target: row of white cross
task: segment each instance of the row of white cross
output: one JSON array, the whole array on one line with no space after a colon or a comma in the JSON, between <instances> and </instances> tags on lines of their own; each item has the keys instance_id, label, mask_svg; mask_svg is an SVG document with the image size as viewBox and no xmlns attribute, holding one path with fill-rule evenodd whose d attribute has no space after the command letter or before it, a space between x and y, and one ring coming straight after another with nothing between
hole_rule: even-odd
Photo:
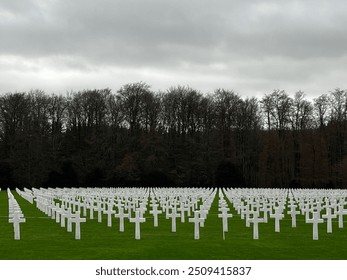
<instances>
[{"instance_id":1,"label":"row of white cross","mask_svg":"<svg viewBox=\"0 0 347 280\"><path fill-rule=\"evenodd\" d=\"M16 192L22 197L28 201L29 203L33 204L34 200L34 196L31 190L30 190L26 188L25 187L23 191L17 188L16 187Z\"/></svg>"},{"instance_id":2,"label":"row of white cross","mask_svg":"<svg viewBox=\"0 0 347 280\"><path fill-rule=\"evenodd\" d=\"M119 231L124 233L124 220L126 219L135 224L135 239L141 239L141 229L140 225L146 221L144 215L147 211L149 201L150 213L153 217L153 226L158 227L159 222L158 215L165 215L166 219L171 219L171 231L176 233L176 219L180 218L181 224L185 222L187 216L189 222L194 224L194 239L200 239L200 229L204 224L217 191L210 189L148 189L144 188L126 189L115 188L103 189L50 189L33 189L18 193L26 198L35 197L36 205L40 210L53 219L63 227L67 224L67 231L72 232L72 224L75 224L75 239L81 239L80 224L86 221L87 211L89 209L89 219L94 219L94 212L97 213L98 222L102 222L103 214L107 215L107 226L112 227L112 217L119 218ZM224 189L219 191L218 204L219 216L222 220L223 240L228 229L228 219L234 217L230 212L230 204L240 217L246 221L246 228L253 224L253 239L259 239L259 223L267 223L269 218L274 219L275 223L275 232L280 232L280 222L284 217L286 209L292 220L292 228L296 227L297 216L302 214L305 218L305 222L313 224L313 239L318 241L318 224L327 221L327 232L332 233L332 219L338 219L339 227L343 228L343 217L347 212L344 207L347 194L342 191L322 191L320 196L315 192L300 190L274 189ZM320 214L325 208L325 214Z\"/></svg>"},{"instance_id":3,"label":"row of white cross","mask_svg":"<svg viewBox=\"0 0 347 280\"><path fill-rule=\"evenodd\" d=\"M20 223L24 223L26 220L18 203L9 189L7 189L8 198L9 212L9 223L13 223L14 235L14 239L16 240L20 240Z\"/></svg>"},{"instance_id":4,"label":"row of white cross","mask_svg":"<svg viewBox=\"0 0 347 280\"><path fill-rule=\"evenodd\" d=\"M116 196L108 194L93 193L85 194L82 189L61 191L61 189L33 189L37 207L39 209L58 223L60 221L61 226L65 228L65 219L67 219L67 230L71 231L71 223L75 223L75 238L80 240L80 223L87 221L79 215L86 216L88 208L90 214L89 219L94 219L94 211L98 212L98 222L102 222L102 214L107 214L107 226L112 227L112 216L119 218L119 231L124 232L124 219L127 218L130 222L135 224L135 239L141 239L140 224L147 220L143 217L147 210L148 199L150 199L151 210L148 212L154 216L154 227L158 227L158 215L165 213L166 219L171 219L171 231L176 233L176 219L180 218L181 222L185 223L185 216L190 217L194 212L194 217L189 218L189 222L194 223L194 238L199 240L199 228L204 226L204 222L206 218L214 198L216 191L198 189L194 195L186 190L180 195L174 194L168 198L167 193L163 193L159 190L155 193L146 189L141 189L134 193ZM72 196L72 192L77 192ZM114 208L118 209L117 213Z\"/></svg>"},{"instance_id":5,"label":"row of white cross","mask_svg":"<svg viewBox=\"0 0 347 280\"><path fill-rule=\"evenodd\" d=\"M294 190L272 190L264 189L260 190L240 189L231 189L229 190L224 190L225 194L232 203L234 208L241 215L241 219L246 219L246 226L249 227L253 222L253 238L258 240L259 236L258 227L258 223L268 223L268 217L275 219L275 232L280 232L280 222L284 217L283 211L288 207L290 210L286 213L291 216L292 222L292 227L296 228L296 215L303 215L306 223L311 223L313 226L313 240L318 240L318 224L323 223L325 218L327 222L327 232L332 234L332 219L338 218L338 222L339 228L343 228L343 216L347 214L347 210L343 208L346 203L345 198L347 197L345 191L335 192L329 193L329 196L317 196L317 189L315 193L315 197L309 196L306 192ZM325 209L325 213L321 215L322 210ZM323 189L323 194L328 194Z\"/></svg>"},{"instance_id":6,"label":"row of white cross","mask_svg":"<svg viewBox=\"0 0 347 280\"><path fill-rule=\"evenodd\" d=\"M81 234L80 223L86 222L86 218L82 218L79 211L72 212L71 209L60 206L59 203L55 203L53 198L48 197L43 195L44 196L36 196L36 207L40 210L57 223L59 223L61 227L66 227L67 232L72 232L72 224L75 224L75 239L81 239Z\"/></svg>"}]
</instances>

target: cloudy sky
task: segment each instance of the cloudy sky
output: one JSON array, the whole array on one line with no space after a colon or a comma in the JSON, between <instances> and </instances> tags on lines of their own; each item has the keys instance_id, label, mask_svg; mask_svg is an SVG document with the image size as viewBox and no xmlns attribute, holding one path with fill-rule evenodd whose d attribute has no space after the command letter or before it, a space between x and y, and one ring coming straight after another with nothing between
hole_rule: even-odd
<instances>
[{"instance_id":1,"label":"cloudy sky","mask_svg":"<svg viewBox=\"0 0 347 280\"><path fill-rule=\"evenodd\" d=\"M206 1L202 0L24 0L0 0L0 92L26 91L38 88L49 92L64 93L70 90L108 87L116 91L120 86L130 82L145 81L155 90L163 90L176 85L188 85L203 92L211 92L217 88L233 89L243 96L260 96L275 89L283 89L291 94L302 89L310 98L337 88L347 89L347 1L321 0L290 1L286 0L261 1L229 0Z\"/></svg>"}]
</instances>

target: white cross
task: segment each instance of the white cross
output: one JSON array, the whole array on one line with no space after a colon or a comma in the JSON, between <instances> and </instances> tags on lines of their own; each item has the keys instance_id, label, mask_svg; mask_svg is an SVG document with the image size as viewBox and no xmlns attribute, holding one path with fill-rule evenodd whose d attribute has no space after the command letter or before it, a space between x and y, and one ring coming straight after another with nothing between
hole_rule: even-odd
<instances>
[{"instance_id":1,"label":"white cross","mask_svg":"<svg viewBox=\"0 0 347 280\"><path fill-rule=\"evenodd\" d=\"M167 211L168 206L168 202L164 201L161 205L162 210L165 212Z\"/></svg>"},{"instance_id":2,"label":"white cross","mask_svg":"<svg viewBox=\"0 0 347 280\"><path fill-rule=\"evenodd\" d=\"M153 208L154 205L156 205L156 201L154 197L151 197L150 206L151 207Z\"/></svg>"},{"instance_id":3,"label":"white cross","mask_svg":"<svg viewBox=\"0 0 347 280\"><path fill-rule=\"evenodd\" d=\"M132 210L136 211L135 210L135 204L129 201L129 202L125 207L126 211L127 209L128 211L129 218L131 218L132 214Z\"/></svg>"},{"instance_id":4,"label":"white cross","mask_svg":"<svg viewBox=\"0 0 347 280\"><path fill-rule=\"evenodd\" d=\"M324 199L325 205L324 203L323 208L327 208L330 207L330 200L327 198Z\"/></svg>"},{"instance_id":5,"label":"white cross","mask_svg":"<svg viewBox=\"0 0 347 280\"><path fill-rule=\"evenodd\" d=\"M145 214L145 209L140 206L140 207L136 209L139 211L140 218L143 218L144 212Z\"/></svg>"},{"instance_id":6,"label":"white cross","mask_svg":"<svg viewBox=\"0 0 347 280\"><path fill-rule=\"evenodd\" d=\"M306 223L312 223L313 225L313 240L318 240L318 224L324 222L324 220L320 218L320 213L318 212L313 212L313 218L311 219L306 220Z\"/></svg>"},{"instance_id":7,"label":"white cross","mask_svg":"<svg viewBox=\"0 0 347 280\"><path fill-rule=\"evenodd\" d=\"M251 214L253 214L253 217L248 220L250 221L248 222L253 223L253 239L257 240L258 238L259 240L259 235L258 224L264 222L264 220L263 218L259 218L259 214L258 211L255 211Z\"/></svg>"},{"instance_id":8,"label":"white cross","mask_svg":"<svg viewBox=\"0 0 347 280\"><path fill-rule=\"evenodd\" d=\"M242 214L243 212L245 219L246 217L246 227L250 227L250 224L249 219L250 215L252 212L249 207L251 205L247 204L245 209L242 209Z\"/></svg>"},{"instance_id":9,"label":"white cross","mask_svg":"<svg viewBox=\"0 0 347 280\"><path fill-rule=\"evenodd\" d=\"M341 203L338 207L337 216L338 214L338 222L339 228L343 228L343 215L347 215L347 210L345 210L343 204L341 206Z\"/></svg>"},{"instance_id":10,"label":"white cross","mask_svg":"<svg viewBox=\"0 0 347 280\"><path fill-rule=\"evenodd\" d=\"M241 219L244 219L245 218L245 214L244 212L248 207L248 205L246 204L242 204L245 202L241 202L241 203L238 208L238 214L241 214Z\"/></svg>"},{"instance_id":11,"label":"white cross","mask_svg":"<svg viewBox=\"0 0 347 280\"><path fill-rule=\"evenodd\" d=\"M264 222L265 223L269 222L268 221L268 213L271 211L268 211L272 209L271 208L265 201L263 205L260 209L258 209L264 213L264 218L263 216Z\"/></svg>"},{"instance_id":12,"label":"white cross","mask_svg":"<svg viewBox=\"0 0 347 280\"><path fill-rule=\"evenodd\" d=\"M135 239L139 240L140 238L140 224L146 221L146 219L144 218L140 218L140 214L138 210L136 210L135 213L135 218L129 218L130 222L135 223Z\"/></svg>"},{"instance_id":13,"label":"white cross","mask_svg":"<svg viewBox=\"0 0 347 280\"><path fill-rule=\"evenodd\" d=\"M289 214L290 214L292 219L292 228L295 228L296 226L296 215L301 213L299 212L301 211L296 211L296 206L295 204L291 204L290 206L291 210L286 213Z\"/></svg>"},{"instance_id":14,"label":"white cross","mask_svg":"<svg viewBox=\"0 0 347 280\"><path fill-rule=\"evenodd\" d=\"M88 204L88 208L90 211L90 219L93 219L94 217L94 212L93 211L95 207L94 206L94 202L90 202L89 206Z\"/></svg>"},{"instance_id":15,"label":"white cross","mask_svg":"<svg viewBox=\"0 0 347 280\"><path fill-rule=\"evenodd\" d=\"M86 201L82 201L84 202L80 202L82 203L83 211L83 216L86 216L87 214L87 202Z\"/></svg>"},{"instance_id":16,"label":"white cross","mask_svg":"<svg viewBox=\"0 0 347 280\"><path fill-rule=\"evenodd\" d=\"M337 211L338 204L335 198L334 201L333 199L330 205L332 207L334 211L335 214Z\"/></svg>"},{"instance_id":17,"label":"white cross","mask_svg":"<svg viewBox=\"0 0 347 280\"><path fill-rule=\"evenodd\" d=\"M202 206L201 204L199 211L201 220L200 225L200 227L204 227L204 223L207 213L208 215L208 210L205 209L204 206L205 208L204 203Z\"/></svg>"},{"instance_id":18,"label":"white cross","mask_svg":"<svg viewBox=\"0 0 347 280\"><path fill-rule=\"evenodd\" d=\"M309 204L305 204L303 209L301 210L303 215L304 213L305 215L305 220L309 219L309 214L311 211L310 206Z\"/></svg>"},{"instance_id":19,"label":"white cross","mask_svg":"<svg viewBox=\"0 0 347 280\"><path fill-rule=\"evenodd\" d=\"M124 209L121 207L120 206L118 214L113 215L120 220L119 226L119 230L120 232L124 232L124 217L129 218L129 213L124 213Z\"/></svg>"},{"instance_id":20,"label":"white cross","mask_svg":"<svg viewBox=\"0 0 347 280\"><path fill-rule=\"evenodd\" d=\"M120 208L123 208L123 204L121 200L122 199L117 199L117 202L115 203L116 209L117 207L119 211Z\"/></svg>"},{"instance_id":21,"label":"white cross","mask_svg":"<svg viewBox=\"0 0 347 280\"><path fill-rule=\"evenodd\" d=\"M156 204L152 204L152 208L154 208L148 212L153 215L154 219L154 227L158 227L158 214L162 214L162 211L160 210L158 210L158 205Z\"/></svg>"},{"instance_id":22,"label":"white cross","mask_svg":"<svg viewBox=\"0 0 347 280\"><path fill-rule=\"evenodd\" d=\"M270 217L270 218L274 218L275 220L275 232L280 232L280 220L285 216L282 213L281 208L279 207L275 207L275 212L273 215L271 212Z\"/></svg>"},{"instance_id":23,"label":"white cross","mask_svg":"<svg viewBox=\"0 0 347 280\"><path fill-rule=\"evenodd\" d=\"M60 221L60 217L62 210L61 212L61 208L60 208L58 203L56 203L56 223L59 223Z\"/></svg>"},{"instance_id":24,"label":"white cross","mask_svg":"<svg viewBox=\"0 0 347 280\"><path fill-rule=\"evenodd\" d=\"M62 206L61 211L60 217L60 221L61 227L65 227L65 220L67 212L64 207L65 206Z\"/></svg>"},{"instance_id":25,"label":"white cross","mask_svg":"<svg viewBox=\"0 0 347 280\"><path fill-rule=\"evenodd\" d=\"M327 219L327 233L332 233L332 219L337 217L336 213L332 214L332 210L329 205L328 207L327 205L326 210L326 214L324 214L323 213L322 218Z\"/></svg>"},{"instance_id":26,"label":"white cross","mask_svg":"<svg viewBox=\"0 0 347 280\"><path fill-rule=\"evenodd\" d=\"M146 202L142 202L141 201L140 206L139 208L143 216L144 213L146 213L147 209L147 203Z\"/></svg>"},{"instance_id":27,"label":"white cross","mask_svg":"<svg viewBox=\"0 0 347 280\"><path fill-rule=\"evenodd\" d=\"M104 214L107 214L108 216L108 221L107 226L110 227L112 226L112 214L115 214L115 211L111 208L113 208L113 203L109 203L108 205L108 209L106 210L104 210Z\"/></svg>"},{"instance_id":28,"label":"white cross","mask_svg":"<svg viewBox=\"0 0 347 280\"><path fill-rule=\"evenodd\" d=\"M98 214L98 222L101 223L102 221L102 215L103 209L100 199L97 204L96 211Z\"/></svg>"},{"instance_id":29,"label":"white cross","mask_svg":"<svg viewBox=\"0 0 347 280\"><path fill-rule=\"evenodd\" d=\"M73 208L75 212L79 211L80 213L80 202L78 198L77 200L73 202L74 206Z\"/></svg>"},{"instance_id":30,"label":"white cross","mask_svg":"<svg viewBox=\"0 0 347 280\"><path fill-rule=\"evenodd\" d=\"M57 208L54 204L50 206L51 214L51 218L54 219L55 219L55 213L57 209Z\"/></svg>"},{"instance_id":31,"label":"white cross","mask_svg":"<svg viewBox=\"0 0 347 280\"><path fill-rule=\"evenodd\" d=\"M229 208L225 207L221 207L223 208L220 208L221 214L218 214L218 217L221 218L222 218L223 230L223 232L228 232L228 218L232 218L234 216L230 213L229 215L228 212Z\"/></svg>"},{"instance_id":32,"label":"white cross","mask_svg":"<svg viewBox=\"0 0 347 280\"><path fill-rule=\"evenodd\" d=\"M204 219L199 217L200 216L200 212L198 211L194 211L194 218L189 218L189 222L190 222L194 223L195 227L194 225L194 239L200 239L199 232L200 225L201 221L205 220Z\"/></svg>"},{"instance_id":33,"label":"white cross","mask_svg":"<svg viewBox=\"0 0 347 280\"><path fill-rule=\"evenodd\" d=\"M187 215L188 217L191 216L191 209L193 206L193 204L190 200L186 203L188 204L186 210L187 208Z\"/></svg>"},{"instance_id":34,"label":"white cross","mask_svg":"<svg viewBox=\"0 0 347 280\"><path fill-rule=\"evenodd\" d=\"M169 218L173 219L172 220L172 232L176 232L176 218L181 216L179 215L181 214L178 214L175 207L173 207L172 210L173 211L169 214L168 212L166 215L167 220Z\"/></svg>"},{"instance_id":35,"label":"white cross","mask_svg":"<svg viewBox=\"0 0 347 280\"><path fill-rule=\"evenodd\" d=\"M80 211L76 211L75 215L70 219L72 223L75 223L75 239L78 240L79 240L81 235L80 230L80 223L82 222L86 222L86 218L81 218L80 215Z\"/></svg>"},{"instance_id":36,"label":"white cross","mask_svg":"<svg viewBox=\"0 0 347 280\"><path fill-rule=\"evenodd\" d=\"M16 240L20 240L20 223L22 223L26 222L26 219L24 218L22 213L18 211L15 211L11 219L9 219L9 223L13 223L14 231L14 239Z\"/></svg>"},{"instance_id":37,"label":"white cross","mask_svg":"<svg viewBox=\"0 0 347 280\"><path fill-rule=\"evenodd\" d=\"M184 202L181 202L179 208L176 210L179 210L181 215L181 223L185 223L185 212L188 211L188 208L186 208Z\"/></svg>"},{"instance_id":38,"label":"white cross","mask_svg":"<svg viewBox=\"0 0 347 280\"><path fill-rule=\"evenodd\" d=\"M71 213L71 209L66 209L68 210L64 213L66 213L67 223L67 232L72 232L72 227L71 218L72 218L76 215Z\"/></svg>"}]
</instances>

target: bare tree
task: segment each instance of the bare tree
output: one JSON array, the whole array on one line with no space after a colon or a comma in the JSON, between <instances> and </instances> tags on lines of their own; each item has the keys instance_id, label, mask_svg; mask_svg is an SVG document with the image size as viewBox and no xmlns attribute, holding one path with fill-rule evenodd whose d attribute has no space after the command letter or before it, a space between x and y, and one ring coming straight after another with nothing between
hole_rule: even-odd
<instances>
[{"instance_id":1,"label":"bare tree","mask_svg":"<svg viewBox=\"0 0 347 280\"><path fill-rule=\"evenodd\" d=\"M150 91L146 91L148 92L144 92L143 96L142 111L142 116L141 120L142 126L145 130L146 131L154 132L156 129L158 124L158 120L160 109L160 98L152 92Z\"/></svg>"},{"instance_id":2,"label":"bare tree","mask_svg":"<svg viewBox=\"0 0 347 280\"><path fill-rule=\"evenodd\" d=\"M0 97L0 118L2 138L5 143L8 144L17 138L15 137L20 135L28 128L29 120L30 104L28 96L24 93L9 93Z\"/></svg>"},{"instance_id":3,"label":"bare tree","mask_svg":"<svg viewBox=\"0 0 347 280\"><path fill-rule=\"evenodd\" d=\"M108 95L106 100L107 112L108 114L107 121L110 126L114 128L118 128L121 127L124 117L122 110L121 102L119 98L118 100L117 95L111 94L109 95Z\"/></svg>"},{"instance_id":4,"label":"bare tree","mask_svg":"<svg viewBox=\"0 0 347 280\"><path fill-rule=\"evenodd\" d=\"M150 93L150 86L142 82L127 84L121 87L118 91L118 97L120 101L122 107L124 119L129 126L131 132L140 130L141 122L143 117L144 97Z\"/></svg>"},{"instance_id":5,"label":"bare tree","mask_svg":"<svg viewBox=\"0 0 347 280\"><path fill-rule=\"evenodd\" d=\"M297 130L303 130L308 128L312 126L313 120L313 107L311 103L307 100L305 99L305 95L303 91L299 91L295 93L291 114L291 118L292 129Z\"/></svg>"},{"instance_id":6,"label":"bare tree","mask_svg":"<svg viewBox=\"0 0 347 280\"><path fill-rule=\"evenodd\" d=\"M217 89L214 94L214 99L216 111L217 126L224 131L227 131L237 126L237 121L238 111L241 104L241 100L240 96L233 91L222 89Z\"/></svg>"},{"instance_id":7,"label":"bare tree","mask_svg":"<svg viewBox=\"0 0 347 280\"><path fill-rule=\"evenodd\" d=\"M290 121L290 117L291 107L293 102L292 100L287 94L284 90L275 90L271 95L273 101L274 109L272 113L272 115L276 125L276 127L279 131L283 131L284 129L288 128Z\"/></svg>"},{"instance_id":8,"label":"bare tree","mask_svg":"<svg viewBox=\"0 0 347 280\"><path fill-rule=\"evenodd\" d=\"M315 99L314 100L314 113L316 117L318 125L318 126L323 127L327 125L328 119L329 116L328 116L330 108L330 99L327 94L322 94L322 95Z\"/></svg>"},{"instance_id":9,"label":"bare tree","mask_svg":"<svg viewBox=\"0 0 347 280\"><path fill-rule=\"evenodd\" d=\"M271 130L272 128L272 113L274 110L274 103L271 95L269 94L268 94L264 96L260 102L262 111L264 115L266 124L268 130Z\"/></svg>"},{"instance_id":10,"label":"bare tree","mask_svg":"<svg viewBox=\"0 0 347 280\"><path fill-rule=\"evenodd\" d=\"M336 121L340 122L346 119L346 115L347 103L346 101L347 97L347 92L338 88L337 87L334 91L330 92L330 99L331 115L330 119Z\"/></svg>"}]
</instances>

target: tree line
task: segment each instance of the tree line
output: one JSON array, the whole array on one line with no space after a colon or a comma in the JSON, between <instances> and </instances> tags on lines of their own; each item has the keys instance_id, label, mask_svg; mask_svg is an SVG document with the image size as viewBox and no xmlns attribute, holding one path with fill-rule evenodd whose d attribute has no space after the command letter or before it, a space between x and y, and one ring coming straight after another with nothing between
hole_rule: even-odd
<instances>
[{"instance_id":1,"label":"tree line","mask_svg":"<svg viewBox=\"0 0 347 280\"><path fill-rule=\"evenodd\" d=\"M291 96L283 90L275 90L259 98L243 98L233 90L219 89L210 94L205 94L187 86L178 86L156 92L145 82L125 84L115 94L109 89L84 90L63 95L47 94L41 90L7 93L0 96L0 184L5 187L78 186L92 187L109 186L172 186L291 187L343 187L347 185L347 90L336 89L309 101L301 90Z\"/></svg>"}]
</instances>

